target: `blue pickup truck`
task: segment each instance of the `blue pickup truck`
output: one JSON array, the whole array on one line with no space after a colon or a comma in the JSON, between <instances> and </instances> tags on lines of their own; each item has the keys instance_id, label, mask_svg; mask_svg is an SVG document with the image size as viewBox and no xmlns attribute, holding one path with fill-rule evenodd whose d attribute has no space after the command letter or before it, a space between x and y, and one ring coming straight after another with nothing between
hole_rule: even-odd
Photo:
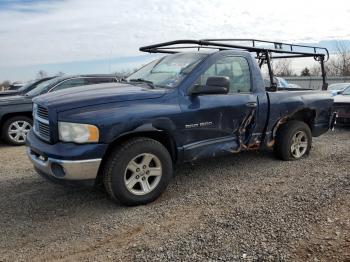
<instances>
[{"instance_id":1,"label":"blue pickup truck","mask_svg":"<svg viewBox=\"0 0 350 262\"><path fill-rule=\"evenodd\" d=\"M276 52L279 56L312 57L320 61L322 67L326 55L322 52L290 51L279 48L260 48L252 46L247 46L211 40L180 40L140 48L141 51L168 54L163 57L146 65L119 83L111 83L60 91L35 98L33 109L34 127L27 137L27 153L38 173L52 181L66 184L78 182L102 184L112 199L126 205L146 204L156 199L166 188L172 176L174 165L246 150L273 149L277 157L284 160L296 160L308 155L311 148L312 138L327 132L334 121L332 111L333 99L328 92L305 90L300 91L276 90L271 69L270 61ZM266 87L259 67L266 63L270 69L271 86ZM189 46L195 48L195 52L181 52L180 49L188 50ZM208 52L202 50L206 48L218 50Z\"/></svg>"}]
</instances>

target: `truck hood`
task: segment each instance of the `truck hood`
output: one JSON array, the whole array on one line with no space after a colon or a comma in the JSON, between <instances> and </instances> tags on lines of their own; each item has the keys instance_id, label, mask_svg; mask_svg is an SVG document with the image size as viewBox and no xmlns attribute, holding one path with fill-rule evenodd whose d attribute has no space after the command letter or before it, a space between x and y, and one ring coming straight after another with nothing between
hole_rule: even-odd
<instances>
[{"instance_id":1,"label":"truck hood","mask_svg":"<svg viewBox=\"0 0 350 262\"><path fill-rule=\"evenodd\" d=\"M163 96L169 90L165 89L152 89L148 87L139 85L133 85L121 83L109 83L107 84L101 84L77 87L42 95L33 99L34 102L45 106L45 107L54 109L57 111L63 111L78 108L108 103L136 100L153 99Z\"/></svg>"},{"instance_id":2,"label":"truck hood","mask_svg":"<svg viewBox=\"0 0 350 262\"><path fill-rule=\"evenodd\" d=\"M21 104L28 104L32 103L32 97L20 95L14 95L12 96L0 96L0 106L14 105Z\"/></svg>"}]
</instances>

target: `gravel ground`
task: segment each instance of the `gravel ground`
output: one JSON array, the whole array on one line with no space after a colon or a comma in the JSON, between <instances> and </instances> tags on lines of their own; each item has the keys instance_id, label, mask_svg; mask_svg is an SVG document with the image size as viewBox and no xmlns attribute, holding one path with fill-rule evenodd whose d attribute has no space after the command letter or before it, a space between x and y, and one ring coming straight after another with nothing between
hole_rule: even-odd
<instances>
[{"instance_id":1,"label":"gravel ground","mask_svg":"<svg viewBox=\"0 0 350 262\"><path fill-rule=\"evenodd\" d=\"M309 157L300 161L286 162L276 160L270 152L250 152L199 162L193 165L185 165L177 168L175 176L167 190L158 200L149 205L130 208L119 206L109 201L104 193L96 189L66 188L51 184L36 175L25 155L23 147L11 147L0 145L1 156L0 163L0 261L38 261L55 260L72 261L121 260L125 261L176 260L201 261L205 260L256 261L350 261L350 129L341 129L314 139L314 146Z\"/></svg>"}]
</instances>

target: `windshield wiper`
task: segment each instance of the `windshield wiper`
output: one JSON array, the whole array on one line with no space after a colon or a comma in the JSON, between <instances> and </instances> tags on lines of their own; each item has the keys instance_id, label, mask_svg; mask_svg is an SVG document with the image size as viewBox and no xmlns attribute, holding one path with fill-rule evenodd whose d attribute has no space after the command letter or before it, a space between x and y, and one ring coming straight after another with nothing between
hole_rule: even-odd
<instances>
[{"instance_id":1,"label":"windshield wiper","mask_svg":"<svg viewBox=\"0 0 350 262\"><path fill-rule=\"evenodd\" d=\"M139 79L129 79L129 82L134 82L145 83L150 87L153 89L155 89L155 86L153 82L148 80L146 80L142 78L137 78Z\"/></svg>"}]
</instances>

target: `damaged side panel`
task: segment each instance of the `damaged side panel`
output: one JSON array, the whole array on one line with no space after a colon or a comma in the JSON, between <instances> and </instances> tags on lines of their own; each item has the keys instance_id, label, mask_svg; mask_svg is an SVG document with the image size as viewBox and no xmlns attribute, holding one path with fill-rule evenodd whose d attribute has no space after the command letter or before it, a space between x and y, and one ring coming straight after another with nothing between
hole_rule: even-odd
<instances>
[{"instance_id":1,"label":"damaged side panel","mask_svg":"<svg viewBox=\"0 0 350 262\"><path fill-rule=\"evenodd\" d=\"M292 119L300 120L306 122L310 127L313 136L318 136L329 129L329 120L332 113L330 109L333 101L328 93L319 94L321 93L313 91L305 92L299 92L295 91L291 92L285 91L284 92L280 91L281 92L267 93L270 100L270 113L266 128L264 143L263 145L269 148L274 146L277 133L278 130L283 124Z\"/></svg>"},{"instance_id":2,"label":"damaged side panel","mask_svg":"<svg viewBox=\"0 0 350 262\"><path fill-rule=\"evenodd\" d=\"M268 93L270 103L265 103L271 108L261 110L260 105L256 108L249 108L242 106L236 109L246 113L238 119L238 111L232 111L227 114L221 115L222 119L233 118L232 116L236 116L236 124L228 127L227 125L220 123L212 128L232 131L224 136L217 136L216 138L206 139L189 143L184 146L184 161L192 161L203 158L232 153L236 153L246 150L256 150L262 148L272 148L274 144L278 129L285 123L292 119L300 120L309 124L313 137L326 132L329 128L329 119L331 112L329 109L333 99L326 93L322 94L313 91L307 92L294 92L282 91L280 92ZM210 119L215 119L213 112ZM194 136L198 130L193 129ZM264 125L261 124L261 120L265 121ZM316 95L319 99L314 99ZM323 96L323 100L319 98Z\"/></svg>"},{"instance_id":3,"label":"damaged side panel","mask_svg":"<svg viewBox=\"0 0 350 262\"><path fill-rule=\"evenodd\" d=\"M224 155L231 153L236 153L238 146L236 138L232 137L227 137L225 138L215 139L206 141L202 141L198 143L191 144L184 147L184 157L186 161L196 161L196 160L210 157L214 157Z\"/></svg>"},{"instance_id":4,"label":"damaged side panel","mask_svg":"<svg viewBox=\"0 0 350 262\"><path fill-rule=\"evenodd\" d=\"M215 138L193 143L184 146L184 157L185 161L194 161L205 158L218 156L233 153L237 153L243 150L249 150L258 149L260 144L261 138L262 137L261 133L254 133L256 125L256 109L250 109L246 115L240 123L238 127L234 129L231 135L224 137Z\"/></svg>"}]
</instances>

